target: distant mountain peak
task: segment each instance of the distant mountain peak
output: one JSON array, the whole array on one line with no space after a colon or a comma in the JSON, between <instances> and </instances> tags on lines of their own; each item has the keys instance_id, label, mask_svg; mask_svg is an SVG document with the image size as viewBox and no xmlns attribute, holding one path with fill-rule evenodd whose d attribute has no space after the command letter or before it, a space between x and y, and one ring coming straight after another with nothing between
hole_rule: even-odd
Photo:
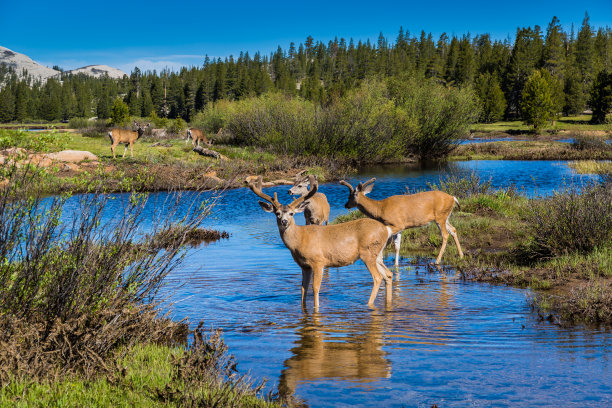
<instances>
[{"instance_id":1,"label":"distant mountain peak","mask_svg":"<svg viewBox=\"0 0 612 408\"><path fill-rule=\"evenodd\" d=\"M63 73L42 65L34 61L26 55L11 50L5 47L0 46L0 64L4 64L14 69L18 76L22 76L23 71L26 70L28 74L36 80L40 80L43 82L52 77L58 77ZM105 65L89 65L87 66L71 70L65 71L64 74L83 74L92 76L97 78L106 75L112 78L122 78L126 73L116 68Z\"/></svg>"}]
</instances>

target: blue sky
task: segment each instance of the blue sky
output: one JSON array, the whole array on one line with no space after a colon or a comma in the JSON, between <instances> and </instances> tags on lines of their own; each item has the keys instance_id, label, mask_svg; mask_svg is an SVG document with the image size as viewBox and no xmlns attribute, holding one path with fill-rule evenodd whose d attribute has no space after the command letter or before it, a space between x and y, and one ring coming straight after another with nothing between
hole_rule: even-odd
<instances>
[{"instance_id":1,"label":"blue sky","mask_svg":"<svg viewBox=\"0 0 612 408\"><path fill-rule=\"evenodd\" d=\"M540 25L544 31L555 14L567 30L573 22L577 31L588 11L592 27L612 26L612 0L566 1L515 0L511 2L441 0L435 1L310 1L214 1L101 1L97 2L57 1L0 0L0 45L29 56L36 61L48 66L57 65L67 69L94 64L105 64L130 72L135 65L144 70L201 65L204 55L221 58L244 51L268 53L280 46L285 50L292 41L299 45L309 35L326 42L337 36L348 39L376 41L380 32L391 41L395 40L400 26L418 36L421 30L432 33L436 39L443 32L453 35L490 33L496 39L514 38L517 27Z\"/></svg>"}]
</instances>

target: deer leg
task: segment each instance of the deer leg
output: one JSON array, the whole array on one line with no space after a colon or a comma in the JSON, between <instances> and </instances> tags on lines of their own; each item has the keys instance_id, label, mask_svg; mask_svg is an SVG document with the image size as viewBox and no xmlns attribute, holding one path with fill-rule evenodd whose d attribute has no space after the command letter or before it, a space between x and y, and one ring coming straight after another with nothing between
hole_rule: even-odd
<instances>
[{"instance_id":1,"label":"deer leg","mask_svg":"<svg viewBox=\"0 0 612 408\"><path fill-rule=\"evenodd\" d=\"M438 256L435 263L436 265L440 264L441 259L445 251L449 234L446 227L446 223L442 224L440 224L437 220L436 222L439 228L443 239L441 248Z\"/></svg>"},{"instance_id":2,"label":"deer leg","mask_svg":"<svg viewBox=\"0 0 612 408\"><path fill-rule=\"evenodd\" d=\"M113 158L116 158L115 151L115 146L113 145L111 145L111 149L113 156Z\"/></svg>"},{"instance_id":3,"label":"deer leg","mask_svg":"<svg viewBox=\"0 0 612 408\"><path fill-rule=\"evenodd\" d=\"M133 158L133 143L130 143L131 158Z\"/></svg>"},{"instance_id":4,"label":"deer leg","mask_svg":"<svg viewBox=\"0 0 612 408\"><path fill-rule=\"evenodd\" d=\"M302 300L302 304L305 304L305 301L312 274L312 270L308 268L303 268L302 271L302 286L301 290Z\"/></svg>"},{"instance_id":5,"label":"deer leg","mask_svg":"<svg viewBox=\"0 0 612 408\"><path fill-rule=\"evenodd\" d=\"M313 268L313 276L314 274L313 281L314 303L314 308L317 309L319 308L319 291L321 286L323 271L323 267L317 266Z\"/></svg>"},{"instance_id":6,"label":"deer leg","mask_svg":"<svg viewBox=\"0 0 612 408\"><path fill-rule=\"evenodd\" d=\"M401 244L402 239L401 230L400 232L396 234L394 238L395 254L395 267L398 267L399 263L399 255Z\"/></svg>"},{"instance_id":7,"label":"deer leg","mask_svg":"<svg viewBox=\"0 0 612 408\"><path fill-rule=\"evenodd\" d=\"M362 259L370 273L372 277L373 281L373 285L372 289L368 303L369 307L373 305L375 300L381 283L383 279L388 279L385 273L379 270L378 264L376 259Z\"/></svg>"},{"instance_id":8,"label":"deer leg","mask_svg":"<svg viewBox=\"0 0 612 408\"><path fill-rule=\"evenodd\" d=\"M458 250L461 260L464 256L461 246L459 242L456 230L449 222L448 218L447 217L446 225L447 229L453 238ZM449 217L450 219L450 214Z\"/></svg>"},{"instance_id":9,"label":"deer leg","mask_svg":"<svg viewBox=\"0 0 612 408\"><path fill-rule=\"evenodd\" d=\"M125 146L123 156L124 159L127 151L128 144L127 146L127 144L123 145Z\"/></svg>"},{"instance_id":10,"label":"deer leg","mask_svg":"<svg viewBox=\"0 0 612 408\"><path fill-rule=\"evenodd\" d=\"M386 288L386 301L388 305L391 301L392 297L392 285L393 275L391 271L384 264L383 260L383 256L384 246L376 260L378 270L381 275L385 280Z\"/></svg>"}]
</instances>

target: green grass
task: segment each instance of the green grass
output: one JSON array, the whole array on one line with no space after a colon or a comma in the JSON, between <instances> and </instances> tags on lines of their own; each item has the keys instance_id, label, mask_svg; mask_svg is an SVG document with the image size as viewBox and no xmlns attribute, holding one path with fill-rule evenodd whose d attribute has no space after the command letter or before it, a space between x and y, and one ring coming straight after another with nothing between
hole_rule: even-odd
<instances>
[{"instance_id":1,"label":"green grass","mask_svg":"<svg viewBox=\"0 0 612 408\"><path fill-rule=\"evenodd\" d=\"M585 160L583 161L574 161L567 164L567 166L573 169L580 174L612 174L612 161L605 161Z\"/></svg>"},{"instance_id":2,"label":"green grass","mask_svg":"<svg viewBox=\"0 0 612 408\"><path fill-rule=\"evenodd\" d=\"M168 387L183 392L187 392L196 397L221 391L205 386L195 388L176 379L174 361L184 356L185 349L150 344L135 346L129 350L117 354L126 354L116 360L123 373L112 380L101 378L94 380L83 380L78 378L64 379L57 382L38 382L27 379L16 378L0 390L0 407L81 407L85 406L98 407L148 407L181 406L188 401L179 402L175 401L169 402L160 397L157 390L162 391ZM277 405L249 395L240 399L239 406L252 407L273 407ZM221 392L232 392L230 389Z\"/></svg>"},{"instance_id":3,"label":"green grass","mask_svg":"<svg viewBox=\"0 0 612 408\"><path fill-rule=\"evenodd\" d=\"M597 130L610 131L612 130L611 126L606 124L595 125L588 123L591 119L591 115L575 115L577 116L560 117L553 126L551 122L546 128L546 130L563 131L561 130L576 131L592 131ZM514 121L501 121L489 124L474 124L471 129L474 132L497 132L501 133L522 132L528 133L532 131L532 127L524 124L524 122L520 120L516 120Z\"/></svg>"}]
</instances>

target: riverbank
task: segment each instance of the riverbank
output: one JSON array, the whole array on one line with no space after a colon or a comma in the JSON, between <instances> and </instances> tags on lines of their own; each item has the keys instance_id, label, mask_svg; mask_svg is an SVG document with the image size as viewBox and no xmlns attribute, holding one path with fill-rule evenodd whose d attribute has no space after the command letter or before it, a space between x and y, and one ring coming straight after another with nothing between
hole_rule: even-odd
<instances>
[{"instance_id":1,"label":"riverbank","mask_svg":"<svg viewBox=\"0 0 612 408\"><path fill-rule=\"evenodd\" d=\"M454 210L451 222L458 232L465 258L460 260L456 248L450 240L445 253L442 269L458 270L463 278L477 281L504 284L533 290L535 296L533 300L541 317L565 324L582 323L612 325L612 235L604 229L612 227L612 193L608 186L591 187L596 192L584 198L577 190L565 190L550 198L529 199L516 193L513 188L495 191L479 180L468 183L461 180L451 180L436 187L458 197L462 208ZM422 262L421 257L434 258L442 244L438 227L433 224L426 227L410 229L403 232L401 255L413 257L416 263ZM333 222L343 222L363 215L355 210L348 216L340 217ZM553 246L548 240L558 242ZM572 231L570 236L564 231Z\"/></svg>"},{"instance_id":2,"label":"riverbank","mask_svg":"<svg viewBox=\"0 0 612 408\"><path fill-rule=\"evenodd\" d=\"M0 406L7 406L246 406L253 407L276 406L280 404L261 394L263 385L238 372L236 362L217 331L203 331L203 322L191 331L186 320L174 321L158 310L164 299L159 293L168 274L183 261L187 247L228 237L226 233L199 228L212 209L213 203L199 203L197 196L175 193L165 198L162 204L145 210L149 196L134 191L124 200L109 196L103 178L92 185L91 193L77 197L66 195L46 197L41 174L26 167L13 167L9 173L2 174L10 180L0 195L0 255L0 311ZM110 223L102 215L119 206Z\"/></svg>"},{"instance_id":3,"label":"riverbank","mask_svg":"<svg viewBox=\"0 0 612 408\"><path fill-rule=\"evenodd\" d=\"M234 188L242 187L245 177L261 174L268 185L291 184L296 174L305 169L318 176L320 182L337 180L355 172L358 164L344 160L306 156L279 155L258 148L216 144L209 148L220 154L220 158L204 156L193 151L191 143L186 144L184 140L144 136L134 144L134 158L128 151L124 159L119 145L117 159L112 157L108 139L104 137L87 137L77 133L44 132L38 133L10 130L0 130L0 150L9 148L18 147L31 156L41 155L66 149L89 152L95 155L97 160L71 164L57 163L48 164L43 170L47 175L48 194L86 192L90 183L97 178L104 177L109 191L120 192L135 188L142 191L197 190ZM528 141L505 141L464 144L458 146L448 158L449 161L477 160L612 160L612 145L602 142L600 137L596 142L578 144L544 140ZM408 157L391 162L419 166L414 158Z\"/></svg>"}]
</instances>

